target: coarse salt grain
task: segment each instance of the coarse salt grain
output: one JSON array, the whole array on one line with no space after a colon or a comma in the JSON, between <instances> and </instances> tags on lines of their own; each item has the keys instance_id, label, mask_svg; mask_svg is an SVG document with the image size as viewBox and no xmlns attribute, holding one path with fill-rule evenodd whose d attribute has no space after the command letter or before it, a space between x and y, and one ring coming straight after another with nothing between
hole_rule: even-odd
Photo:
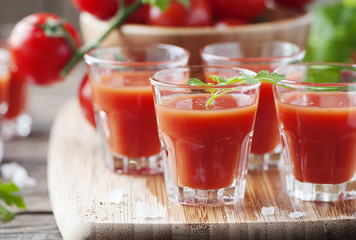
<instances>
[{"instance_id":1,"label":"coarse salt grain","mask_svg":"<svg viewBox=\"0 0 356 240\"><path fill-rule=\"evenodd\" d=\"M136 204L136 214L139 218L140 217L147 219L150 219L157 218L161 217L158 212L151 208L145 203L140 201L137 201Z\"/></svg>"},{"instance_id":2,"label":"coarse salt grain","mask_svg":"<svg viewBox=\"0 0 356 240\"><path fill-rule=\"evenodd\" d=\"M289 215L289 217L294 219L302 217L306 215L306 213L298 211L294 211L296 212L291 212Z\"/></svg>"},{"instance_id":3,"label":"coarse salt grain","mask_svg":"<svg viewBox=\"0 0 356 240\"><path fill-rule=\"evenodd\" d=\"M274 215L275 211L275 208L273 207L262 207L262 215L266 216L273 215Z\"/></svg>"},{"instance_id":4,"label":"coarse salt grain","mask_svg":"<svg viewBox=\"0 0 356 240\"><path fill-rule=\"evenodd\" d=\"M28 174L25 168L14 162L11 163L1 164L0 171L2 176L4 180L8 180L13 182L14 184L20 188L25 188L34 187L36 184L36 180L28 175Z\"/></svg>"},{"instance_id":5,"label":"coarse salt grain","mask_svg":"<svg viewBox=\"0 0 356 240\"><path fill-rule=\"evenodd\" d=\"M124 190L120 189L114 189L110 191L107 197L107 201L111 203L113 203L120 204L122 200L122 199L126 194L126 192Z\"/></svg>"}]
</instances>

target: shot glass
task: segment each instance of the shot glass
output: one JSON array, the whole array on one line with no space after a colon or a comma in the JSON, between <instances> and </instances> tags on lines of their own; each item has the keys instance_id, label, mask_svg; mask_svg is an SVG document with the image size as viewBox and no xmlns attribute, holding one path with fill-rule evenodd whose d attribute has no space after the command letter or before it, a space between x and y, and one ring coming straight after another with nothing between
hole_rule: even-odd
<instances>
[{"instance_id":1,"label":"shot glass","mask_svg":"<svg viewBox=\"0 0 356 240\"><path fill-rule=\"evenodd\" d=\"M17 71L17 67L11 64L10 69L11 75L8 88L8 97L7 101L8 105L8 109L2 121L2 132L1 132L4 142L18 137L25 137L29 135L31 131L32 121L31 116L27 113L28 91L28 84L27 80L23 77L21 77L19 72ZM6 49L7 47L7 40L14 26L13 24L0 24L0 47Z\"/></svg>"},{"instance_id":2,"label":"shot glass","mask_svg":"<svg viewBox=\"0 0 356 240\"><path fill-rule=\"evenodd\" d=\"M159 138L153 100L153 96L149 80L150 75L163 68L186 66L190 54L182 48L175 46L163 44L148 44L146 45L124 45L94 49L85 55L92 90L94 110L96 118L96 125L101 136L105 161L109 168L118 173L133 174L154 174L162 172Z\"/></svg>"},{"instance_id":3,"label":"shot glass","mask_svg":"<svg viewBox=\"0 0 356 240\"><path fill-rule=\"evenodd\" d=\"M217 43L205 46L201 51L202 60L205 65L221 65L239 67L248 69L257 72L264 70L271 71L280 66L300 62L303 58L305 54L305 50L293 43L281 41L272 41L263 43L245 44L237 42L229 42ZM250 158L249 161L249 170L266 170L271 166L278 165L281 151L275 106L273 97L272 84L264 82L261 85L260 96L257 113Z\"/></svg>"},{"instance_id":4,"label":"shot glass","mask_svg":"<svg viewBox=\"0 0 356 240\"><path fill-rule=\"evenodd\" d=\"M7 102L8 88L10 75L9 71L10 59L10 55L8 51L4 49L0 48L0 120L2 123L3 119L3 118L7 111L8 107ZM4 151L4 147L3 140L1 134L0 135L0 161L1 163L3 157ZM0 127L0 131L1 133L1 129Z\"/></svg>"},{"instance_id":5,"label":"shot glass","mask_svg":"<svg viewBox=\"0 0 356 240\"><path fill-rule=\"evenodd\" d=\"M324 63L312 63L287 66L276 69L275 72L287 75L286 80L282 82L287 88L274 85L275 99L283 148L283 153L285 162L286 186L289 194L299 199L309 201L321 201L325 202L356 198L356 77L356 65Z\"/></svg>"},{"instance_id":6,"label":"shot glass","mask_svg":"<svg viewBox=\"0 0 356 240\"><path fill-rule=\"evenodd\" d=\"M255 74L249 70L225 67L214 67L192 66L188 67L165 69L154 74L150 79L153 89L156 113L164 163L165 180L168 198L177 204L210 206L228 204L233 204L244 197L246 180L247 166L250 149L260 84L249 85L233 84L226 86L191 86L186 83L191 78L195 78L205 82L211 82L209 78L211 74L228 78L241 75L240 71L249 74ZM207 104L212 95L212 91L226 92L214 99L208 107Z\"/></svg>"}]
</instances>

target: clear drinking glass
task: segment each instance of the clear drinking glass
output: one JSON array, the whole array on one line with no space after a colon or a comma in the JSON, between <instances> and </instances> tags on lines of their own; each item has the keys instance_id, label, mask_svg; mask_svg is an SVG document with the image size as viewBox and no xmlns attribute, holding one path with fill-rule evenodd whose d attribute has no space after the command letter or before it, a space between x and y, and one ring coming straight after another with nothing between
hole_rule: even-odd
<instances>
[{"instance_id":1,"label":"clear drinking glass","mask_svg":"<svg viewBox=\"0 0 356 240\"><path fill-rule=\"evenodd\" d=\"M201 56L204 64L209 65L221 65L239 67L248 69L257 72L264 70L271 72L277 67L293 63L297 63L301 61L305 54L305 50L293 43L281 41L272 41L261 43L244 44L237 42L226 42L213 44L205 46L201 51ZM272 165L276 165L279 163L281 148L276 116L275 106L273 97L272 86L270 83L262 82L259 102L254 131L253 140L249 162L249 170L260 169L266 170Z\"/></svg>"},{"instance_id":2,"label":"clear drinking glass","mask_svg":"<svg viewBox=\"0 0 356 240\"><path fill-rule=\"evenodd\" d=\"M2 123L3 119L3 118L7 111L8 107L7 102L8 88L10 75L9 71L10 61L10 55L8 51L4 49L0 48L0 120ZM1 134L0 135L0 161L1 163L3 157L4 151L4 147L3 140Z\"/></svg>"},{"instance_id":3,"label":"clear drinking glass","mask_svg":"<svg viewBox=\"0 0 356 240\"><path fill-rule=\"evenodd\" d=\"M335 201L345 199L356 198L356 93L356 65L324 63L312 63L287 66L276 69L275 72L287 75L286 80L281 82L290 88L274 86L276 105L283 148L286 172L286 186L290 195L303 200L312 201Z\"/></svg>"},{"instance_id":4,"label":"clear drinking glass","mask_svg":"<svg viewBox=\"0 0 356 240\"><path fill-rule=\"evenodd\" d=\"M161 140L164 163L165 180L168 198L179 204L211 206L225 204L232 204L244 197L246 180L247 166L250 149L260 84L249 85L233 84L226 86L211 86L207 87L186 85L189 78L196 78L208 83L212 74L228 78L235 76L240 76L242 71L251 75L256 74L248 70L228 67L214 67L192 66L183 68L172 68L159 71L150 78L153 88L159 135ZM227 92L213 100L210 106L205 106L211 96L211 90Z\"/></svg>"},{"instance_id":5,"label":"clear drinking glass","mask_svg":"<svg viewBox=\"0 0 356 240\"><path fill-rule=\"evenodd\" d=\"M16 65L10 66L11 70L11 79L9 83L8 90L8 110L4 117L2 121L2 135L4 140L10 140L17 137L24 137L29 135L31 131L32 121L31 116L27 113L28 91L28 83L25 78L21 77L17 71ZM11 32L14 26L13 24L0 24L0 47L6 49L7 47L7 39Z\"/></svg>"},{"instance_id":6,"label":"clear drinking glass","mask_svg":"<svg viewBox=\"0 0 356 240\"><path fill-rule=\"evenodd\" d=\"M88 66L90 80L92 89L94 110L96 117L96 124L102 140L106 163L114 172L132 174L153 174L162 172L159 140L151 86L149 80L150 75L159 69L172 67L185 66L188 61L189 55L187 51L179 47L163 44L148 44L146 45L124 45L112 47L98 48L91 51L85 55L85 60Z\"/></svg>"}]
</instances>

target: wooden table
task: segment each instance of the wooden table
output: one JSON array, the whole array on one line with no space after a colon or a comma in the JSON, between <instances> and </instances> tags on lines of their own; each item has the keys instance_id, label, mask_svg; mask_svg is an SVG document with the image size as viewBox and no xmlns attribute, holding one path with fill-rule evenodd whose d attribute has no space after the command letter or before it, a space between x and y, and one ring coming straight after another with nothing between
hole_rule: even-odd
<instances>
[{"instance_id":1,"label":"wooden table","mask_svg":"<svg viewBox=\"0 0 356 240\"><path fill-rule=\"evenodd\" d=\"M71 73L64 83L61 83L54 86L41 88L39 87L30 87L30 94L28 111L32 118L33 122L31 134L25 138L12 140L5 143L5 155L2 163L16 162L25 168L30 176L36 179L37 183L35 187L21 190L20 194L24 197L25 202L27 206L27 210L17 212L15 219L7 223L0 222L0 239L62 239L62 238L54 218L48 195L47 178L47 152L49 136L52 123L59 109L69 98L73 98L76 94L84 69L84 65L80 64L76 70Z\"/></svg>"},{"instance_id":2,"label":"wooden table","mask_svg":"<svg viewBox=\"0 0 356 240\"><path fill-rule=\"evenodd\" d=\"M68 100L76 95L77 88L84 68L80 67L62 84L49 88L32 88L29 111L33 119L33 131L29 137L6 142L4 162L17 162L28 170L30 176L34 177L37 181L36 187L22 190L21 193L24 197L28 208L24 211L19 211L14 220L8 223L0 223L0 239L63 239L54 217L48 194L47 175L47 158L49 143L49 134L57 112L61 109L65 111L75 111L78 115L78 107L74 107ZM281 206L278 202L285 193L272 190L274 201L270 202L269 190L279 187L275 186L262 192L253 191L251 184L247 189L247 198L237 206L245 209L252 204L254 208L259 209L264 205L279 206L277 216L264 217L259 212L243 211L246 218L254 221L238 220L245 223L239 231L236 223L228 224L227 228L234 229L232 235L236 235L236 229L249 239L276 239L272 237L285 233L285 238L294 239L302 239L308 236L318 237L317 233L321 232L330 239L356 239L356 216L349 213L355 214L355 201L349 201L342 204L319 204L313 207L309 203L296 205L291 199L287 199L289 204ZM210 218L216 213L212 210L181 207L176 211L177 219L173 219L177 229L188 230L189 234L184 236L196 239L202 238L195 238L200 234L199 229L206 230L208 225L204 224L206 216ZM112 227L107 218L103 219L95 219L95 215L86 214L85 209L82 209L81 216L95 228L96 237L91 235L90 239L100 239L101 233ZM298 210L310 208L312 212L307 219L316 219L321 216L328 217L322 221L312 221L306 222L297 220L291 221L287 215L289 211ZM119 218L132 219L134 215L124 210L125 214L119 217L114 211L111 216L116 216L113 230L120 231L115 224L120 224ZM104 177L108 179L117 179L118 177L110 174L100 165L99 170L107 172ZM165 218L150 221L158 226L168 227L160 224L167 219ZM168 232L160 231L161 235L150 236L154 239L167 237ZM92 206L95 210L106 209L98 200L97 205ZM212 229L224 232L224 227L216 223ZM233 206L228 213L232 213L226 221L229 222L236 212ZM174 209L168 208L167 216L174 216ZM214 236L214 239L223 239L225 235L210 235L203 236ZM75 127L79 131L88 129L79 122L80 127ZM160 177L153 177L151 182L161 182ZM167 200L164 196L160 201L166 207ZM132 236L136 236L137 227L133 226ZM139 219L140 226L148 221ZM278 222L282 217L286 222ZM155 188L155 191L164 191L161 189ZM255 220L259 220L259 224L254 224ZM62 221L60 227L67 222ZM164 213L166 208L160 208ZM175 234L175 229L169 231ZM116 209L114 206L107 209ZM156 234L158 231L150 231ZM291 225L287 224L292 221Z\"/></svg>"}]
</instances>

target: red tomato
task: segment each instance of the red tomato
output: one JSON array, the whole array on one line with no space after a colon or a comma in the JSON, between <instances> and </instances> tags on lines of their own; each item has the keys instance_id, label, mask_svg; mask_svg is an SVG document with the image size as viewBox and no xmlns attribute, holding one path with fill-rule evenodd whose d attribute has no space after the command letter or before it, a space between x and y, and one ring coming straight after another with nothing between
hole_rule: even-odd
<instances>
[{"instance_id":1,"label":"red tomato","mask_svg":"<svg viewBox=\"0 0 356 240\"><path fill-rule=\"evenodd\" d=\"M266 6L266 0L209 0L212 7L213 13L215 17L219 19L228 18L238 18L246 21L250 21L254 19L258 16L265 10Z\"/></svg>"},{"instance_id":2,"label":"red tomato","mask_svg":"<svg viewBox=\"0 0 356 240\"><path fill-rule=\"evenodd\" d=\"M162 12L158 7L150 7L146 22L151 25L168 26L182 27L183 26L207 26L211 25L212 21L212 11L210 6L207 0L190 0L190 8L187 8L179 2L171 1L166 10Z\"/></svg>"},{"instance_id":3,"label":"red tomato","mask_svg":"<svg viewBox=\"0 0 356 240\"><path fill-rule=\"evenodd\" d=\"M215 22L214 27L219 28L226 28L232 26L236 26L245 25L249 23L245 21L240 19L234 18L225 18L227 19L222 19L218 20Z\"/></svg>"},{"instance_id":4,"label":"red tomato","mask_svg":"<svg viewBox=\"0 0 356 240\"><path fill-rule=\"evenodd\" d=\"M144 4L125 21L127 23L141 23L141 24L146 22L146 18L148 14L149 9L149 5L148 4ZM136 0L126 0L127 4L129 4L129 2L133 2Z\"/></svg>"},{"instance_id":5,"label":"red tomato","mask_svg":"<svg viewBox=\"0 0 356 240\"><path fill-rule=\"evenodd\" d=\"M71 0L73 5L80 11L84 11L89 13L102 20L107 20L111 18L115 15L119 8L119 0ZM149 8L147 4L144 4L134 13L130 16L126 22L135 23L144 23ZM137 0L125 0L125 4L128 6L134 3Z\"/></svg>"},{"instance_id":6,"label":"red tomato","mask_svg":"<svg viewBox=\"0 0 356 240\"><path fill-rule=\"evenodd\" d=\"M78 92L78 99L83 113L85 117L89 122L92 126L96 127L95 120L93 107L92 96L92 92L89 80L88 79L88 75L86 74L83 78L79 87Z\"/></svg>"},{"instance_id":7,"label":"red tomato","mask_svg":"<svg viewBox=\"0 0 356 240\"><path fill-rule=\"evenodd\" d=\"M194 0L190 2L191 4L189 11L189 13L187 25L190 26L208 26L212 24L212 10L210 4L205 0Z\"/></svg>"},{"instance_id":8,"label":"red tomato","mask_svg":"<svg viewBox=\"0 0 356 240\"><path fill-rule=\"evenodd\" d=\"M101 19L106 20L104 19L109 19L113 16L114 16L117 11L119 6L118 1L119 0L71 0L73 5L80 11L84 11L89 13Z\"/></svg>"},{"instance_id":9,"label":"red tomato","mask_svg":"<svg viewBox=\"0 0 356 240\"><path fill-rule=\"evenodd\" d=\"M158 7L152 6L154 7L151 6L148 13L146 21L149 25L170 26L174 26L178 27L181 26L185 26L187 25L188 13L187 9L181 4L173 1L169 5L165 11L163 13Z\"/></svg>"},{"instance_id":10,"label":"red tomato","mask_svg":"<svg viewBox=\"0 0 356 240\"><path fill-rule=\"evenodd\" d=\"M9 49L13 58L14 63L18 68L20 73L28 80L33 83L40 85L47 85L64 80L60 73L73 56L75 52L72 45L62 36L49 36L49 34L44 31L43 27L48 27L50 21L52 25L62 23L60 28L66 30L69 36L78 48L81 44L80 36L76 29L68 22L55 15L48 13L37 13L26 17L16 24L8 40Z\"/></svg>"},{"instance_id":11,"label":"red tomato","mask_svg":"<svg viewBox=\"0 0 356 240\"><path fill-rule=\"evenodd\" d=\"M304 8L307 4L311 2L311 0L273 0L277 3L286 7L294 8L299 9L300 9Z\"/></svg>"}]
</instances>

